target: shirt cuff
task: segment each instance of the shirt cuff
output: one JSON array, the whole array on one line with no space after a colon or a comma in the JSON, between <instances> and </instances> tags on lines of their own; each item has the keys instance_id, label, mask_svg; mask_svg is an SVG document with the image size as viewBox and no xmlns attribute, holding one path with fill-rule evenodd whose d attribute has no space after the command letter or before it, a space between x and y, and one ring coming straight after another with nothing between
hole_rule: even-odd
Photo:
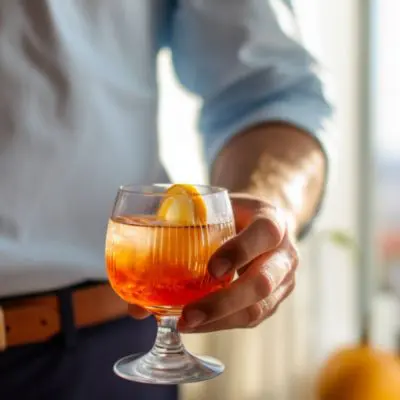
<instances>
[{"instance_id":1,"label":"shirt cuff","mask_svg":"<svg viewBox=\"0 0 400 400\"><path fill-rule=\"evenodd\" d=\"M274 122L283 122L297 127L307 132L317 140L327 160L330 158L330 151L331 143L327 133L330 119L330 109L328 105L321 105L320 101L303 101L303 105L298 101L291 103L287 101L277 102L254 111L217 132L213 132L201 126L200 128L203 133L206 161L208 166L212 165L215 159L224 146L230 139L253 126L263 123Z\"/></svg>"}]
</instances>

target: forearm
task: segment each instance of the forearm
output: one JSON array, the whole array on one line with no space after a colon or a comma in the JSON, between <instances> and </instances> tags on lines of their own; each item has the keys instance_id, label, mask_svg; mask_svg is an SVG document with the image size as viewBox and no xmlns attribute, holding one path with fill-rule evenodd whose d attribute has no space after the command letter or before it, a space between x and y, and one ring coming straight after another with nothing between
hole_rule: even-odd
<instances>
[{"instance_id":1,"label":"forearm","mask_svg":"<svg viewBox=\"0 0 400 400\"><path fill-rule=\"evenodd\" d=\"M227 187L230 191L247 193L263 197L269 202L285 209L293 216L294 230L298 233L307 222L314 214L320 199L324 184L326 167L325 158L319 144L312 136L290 125L281 123L270 123L257 126L233 138L221 151L214 163L211 174L212 184Z\"/></svg>"}]
</instances>

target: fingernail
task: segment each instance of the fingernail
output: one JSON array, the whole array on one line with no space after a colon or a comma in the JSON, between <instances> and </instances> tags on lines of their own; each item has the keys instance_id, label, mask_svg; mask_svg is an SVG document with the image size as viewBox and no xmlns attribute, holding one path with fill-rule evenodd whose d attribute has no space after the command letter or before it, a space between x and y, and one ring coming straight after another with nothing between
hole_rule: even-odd
<instances>
[{"instance_id":1,"label":"fingernail","mask_svg":"<svg viewBox=\"0 0 400 400\"><path fill-rule=\"evenodd\" d=\"M200 325L202 322L206 320L206 314L202 311L198 310L194 309L196 310L189 310L185 312L184 313L184 320L186 324L187 327L192 327Z\"/></svg>"},{"instance_id":2,"label":"fingernail","mask_svg":"<svg viewBox=\"0 0 400 400\"><path fill-rule=\"evenodd\" d=\"M217 259L212 260L209 266L209 270L210 274L214 276L215 278L219 278L226 274L232 267L232 266L231 262L227 259L219 258L215 258Z\"/></svg>"}]
</instances>

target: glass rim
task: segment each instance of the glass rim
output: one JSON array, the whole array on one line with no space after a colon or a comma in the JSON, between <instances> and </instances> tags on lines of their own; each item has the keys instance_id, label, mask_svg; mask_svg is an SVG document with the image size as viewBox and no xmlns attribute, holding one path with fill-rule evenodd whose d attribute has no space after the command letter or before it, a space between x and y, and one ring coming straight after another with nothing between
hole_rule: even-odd
<instances>
[{"instance_id":1,"label":"glass rim","mask_svg":"<svg viewBox=\"0 0 400 400\"><path fill-rule=\"evenodd\" d=\"M171 186L175 184L185 184L183 183L154 183L150 184L134 184L120 185L118 191L120 193L125 193L135 195L145 196L152 197L160 197L165 196L165 191L161 192L152 191L152 188L157 188L157 187L166 189ZM196 188L201 189L207 189L209 192L196 194L192 195L192 197L200 196L203 197L213 196L224 193L228 194L228 190L224 187L202 184L189 184Z\"/></svg>"}]
</instances>

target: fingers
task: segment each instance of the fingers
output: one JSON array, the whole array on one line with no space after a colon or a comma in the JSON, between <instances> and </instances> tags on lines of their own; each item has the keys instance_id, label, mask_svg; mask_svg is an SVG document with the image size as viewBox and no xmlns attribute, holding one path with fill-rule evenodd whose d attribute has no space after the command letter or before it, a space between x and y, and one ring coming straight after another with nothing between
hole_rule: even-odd
<instances>
[{"instance_id":1,"label":"fingers","mask_svg":"<svg viewBox=\"0 0 400 400\"><path fill-rule=\"evenodd\" d=\"M276 310L280 303L294 288L294 277L298 262L298 255L289 234L288 217L285 212L255 197L239 195L231 196L235 217L236 226L239 234L220 247L212 256L208 266L210 274L217 278L235 270L239 272L239 278L227 288L211 294L197 302L184 308L179 327L184 331L203 332L226 329L255 326Z\"/></svg>"},{"instance_id":2,"label":"fingers","mask_svg":"<svg viewBox=\"0 0 400 400\"><path fill-rule=\"evenodd\" d=\"M184 333L204 333L216 331L240 328L252 328L257 326L268 317L275 313L281 303L293 290L295 286L294 274L273 293L265 299L260 301L224 318L192 328L184 325L180 325L180 330Z\"/></svg>"},{"instance_id":3,"label":"fingers","mask_svg":"<svg viewBox=\"0 0 400 400\"><path fill-rule=\"evenodd\" d=\"M243 267L256 258L263 254L271 251L278 247L283 239L285 231L285 217L276 211L271 211L269 216L265 214L257 216L249 226L229 241L224 244L214 253L209 262L209 273L215 277L218 278L228 273L233 270L237 270Z\"/></svg>"},{"instance_id":4,"label":"fingers","mask_svg":"<svg viewBox=\"0 0 400 400\"><path fill-rule=\"evenodd\" d=\"M289 275L293 274L298 262L296 251L290 251L291 245L286 239L284 244L279 250L269 254L263 254L259 256L248 266L246 270L237 280L232 283L230 287L211 294L197 302L188 306L183 310L182 325L189 327L195 327L201 325L208 324L225 318L247 308L252 311L251 307L267 297L278 289Z\"/></svg>"},{"instance_id":5,"label":"fingers","mask_svg":"<svg viewBox=\"0 0 400 400\"><path fill-rule=\"evenodd\" d=\"M295 287L295 274L288 277L278 288L265 299L258 303L260 307L261 307L263 311L262 315L262 319L256 322L260 322L267 317L268 317L275 313L275 312L284 299L285 299L291 294ZM248 325L252 327L256 325Z\"/></svg>"},{"instance_id":6,"label":"fingers","mask_svg":"<svg viewBox=\"0 0 400 400\"><path fill-rule=\"evenodd\" d=\"M129 304L128 307L129 314L134 318L139 320L147 318L150 314L148 311L141 307L134 304Z\"/></svg>"},{"instance_id":7,"label":"fingers","mask_svg":"<svg viewBox=\"0 0 400 400\"><path fill-rule=\"evenodd\" d=\"M259 266L260 270L260 274L266 275L270 284L270 293L274 293L287 278L292 273L297 269L299 260L297 251L289 240L287 236L286 236L280 248L271 254L269 256L266 262Z\"/></svg>"}]
</instances>

